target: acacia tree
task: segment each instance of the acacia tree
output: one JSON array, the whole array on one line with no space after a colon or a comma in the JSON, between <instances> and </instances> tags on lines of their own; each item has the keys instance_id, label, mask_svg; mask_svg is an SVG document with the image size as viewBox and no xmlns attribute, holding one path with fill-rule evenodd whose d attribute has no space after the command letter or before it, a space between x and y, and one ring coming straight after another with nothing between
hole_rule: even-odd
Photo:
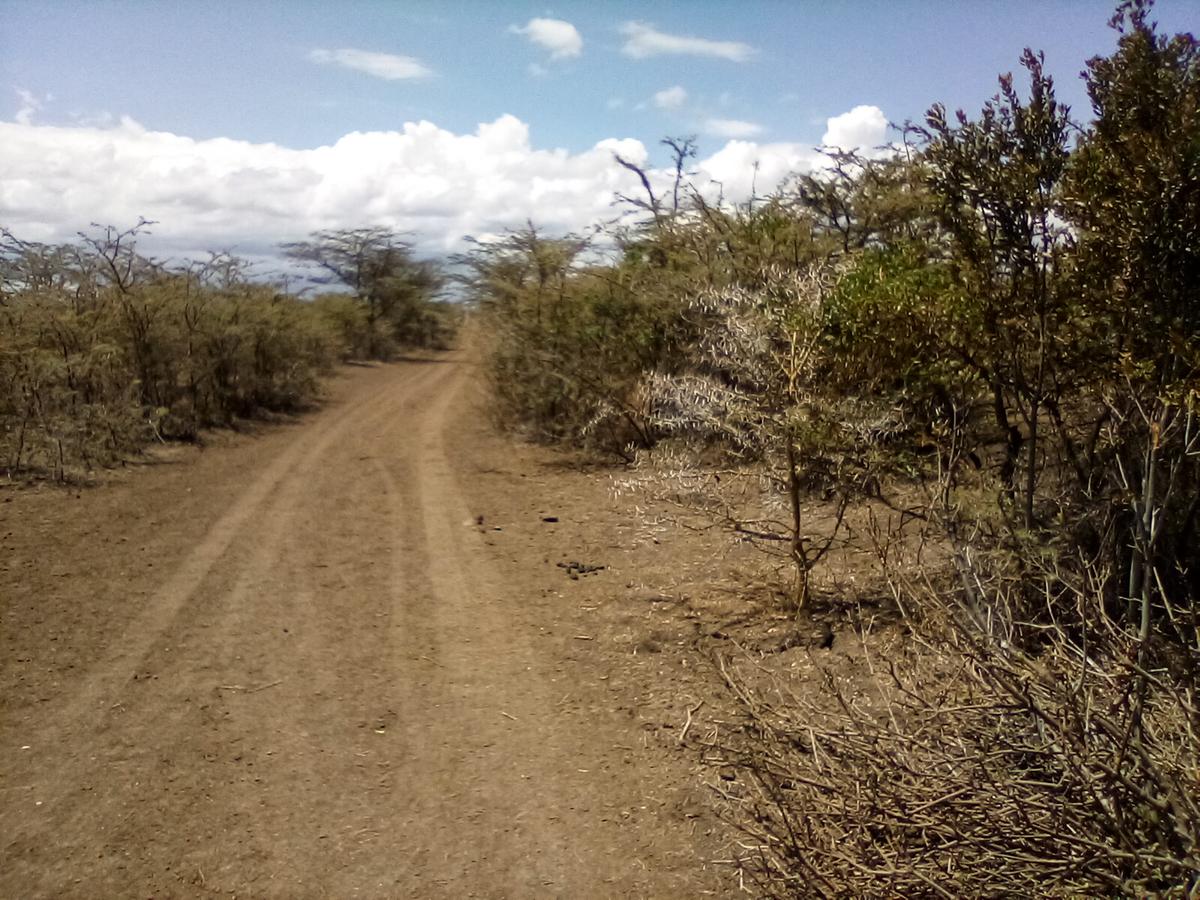
<instances>
[{"instance_id":1,"label":"acacia tree","mask_svg":"<svg viewBox=\"0 0 1200 900\"><path fill-rule=\"evenodd\" d=\"M336 284L350 289L366 310L368 352L374 358L388 358L396 344L424 343L426 337L431 301L441 279L432 263L415 259L412 244L392 229L380 227L315 231L308 240L282 244L286 255L319 270L312 280L319 284Z\"/></svg>"},{"instance_id":2,"label":"acacia tree","mask_svg":"<svg viewBox=\"0 0 1200 900\"><path fill-rule=\"evenodd\" d=\"M823 148L828 163L810 172L796 175L780 197L792 211L793 217L809 221L814 235L827 253L845 255L868 248L887 246L901 240L912 241L929 235L931 222L928 191L922 181L923 170L911 157L911 147L904 154L892 153L875 159L857 151Z\"/></svg>"},{"instance_id":3,"label":"acacia tree","mask_svg":"<svg viewBox=\"0 0 1200 900\"><path fill-rule=\"evenodd\" d=\"M654 226L661 227L668 224L682 212L691 190L689 179L696 173L688 170L689 163L697 158L698 150L695 136L664 138L660 143L671 151L673 177L670 190L671 204L667 205L664 196L656 193L653 186L651 173L644 167L614 152L613 156L617 164L637 177L645 195L646 199L618 193L616 197L617 202L636 210L651 213Z\"/></svg>"},{"instance_id":4,"label":"acacia tree","mask_svg":"<svg viewBox=\"0 0 1200 900\"><path fill-rule=\"evenodd\" d=\"M587 241L573 236L545 238L531 222L523 228L509 232L500 240L486 242L474 241L471 250L453 259L459 269L458 280L463 283L477 308L487 320L494 338L487 362L492 389L510 425L515 421L527 425L539 437L551 437L567 426L567 420L578 413L578 398L563 374L564 323L570 318L567 304L568 286Z\"/></svg>"},{"instance_id":5,"label":"acacia tree","mask_svg":"<svg viewBox=\"0 0 1200 900\"><path fill-rule=\"evenodd\" d=\"M477 242L471 251L456 258L462 279L492 338L486 364L504 424L521 428L540 439L571 440L628 458L630 445L645 446L653 441L637 389L642 373L664 357L674 307L642 292L646 270L657 268L643 259L620 266L606 266L589 257L589 240L580 236L546 237L530 224L495 241Z\"/></svg>"},{"instance_id":6,"label":"acacia tree","mask_svg":"<svg viewBox=\"0 0 1200 900\"><path fill-rule=\"evenodd\" d=\"M830 393L823 385L828 366L825 326L836 270L817 261L800 271L776 266L760 272L752 286L736 285L704 291L691 303L691 313L703 323L689 370L678 374L652 373L648 380L654 426L674 442L643 458L643 473L629 481L630 488L648 489L666 499L686 497L686 505L715 517L719 523L767 550L782 550L794 574L788 607L797 612L812 599L812 571L838 540L846 509L853 498L873 488L870 452L873 436L888 429L890 410L865 403L860 397ZM814 493L836 499L832 522L818 530L807 520L806 505ZM725 464L713 467L713 449L725 457Z\"/></svg>"}]
</instances>

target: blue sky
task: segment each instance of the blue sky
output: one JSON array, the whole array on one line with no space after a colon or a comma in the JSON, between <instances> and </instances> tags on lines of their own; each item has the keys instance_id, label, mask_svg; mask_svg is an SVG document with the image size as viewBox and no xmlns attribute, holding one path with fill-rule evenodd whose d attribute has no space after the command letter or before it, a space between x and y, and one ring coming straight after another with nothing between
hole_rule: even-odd
<instances>
[{"instance_id":1,"label":"blue sky","mask_svg":"<svg viewBox=\"0 0 1200 900\"><path fill-rule=\"evenodd\" d=\"M395 193L391 207L374 202L366 217L430 231L429 242L452 246L462 229L493 230L505 224L501 199L480 215L457 209L483 188L460 184L427 190L440 152L470 168L457 154L482 123L505 123L491 138L470 143L470 154L494 153L498 161L478 164L478 178L530 179L552 170L559 183L547 194L560 207L571 184L588 195L560 223L565 227L596 213L595 192L612 186L607 177L587 184L586 165L604 165L612 152L595 153L598 142L639 141L649 162L660 158L655 143L665 135L699 134L702 156L726 160L711 170L732 178L729 166L772 152L793 165L830 132L830 118L872 107L893 123L919 117L933 100L974 111L995 91L997 73L1015 68L1023 46L1043 49L1063 99L1085 120L1089 112L1079 73L1088 57L1114 48L1110 2L881 2L513 2L72 2L0 0L0 120L7 120L10 150L0 144L0 224L27 225L47 236L75 230L48 211L38 218L40 180L79 200L56 215L127 215L122 204L103 209L102 192L69 183L67 162L41 176L39 156L98 152L115 162L111 170L87 164L85 173L102 180L135 163L142 175L127 175L133 208L140 200L157 219L179 208L196 240L220 238L220 214L188 200L204 193L204 179L237 176L238 198L253 196L255 172L263 174L263 193L296 192L292 225L327 225L355 208L346 198ZM1159 0L1154 16L1166 31L1191 30L1200 19L1200 0ZM337 147L345 167L369 170L375 180L357 186L316 158L275 153ZM395 140L338 144L353 133L397 134L423 120L439 131L413 135L397 163ZM268 242L269 221L233 236L239 244ZM405 194L429 194L415 214L390 187L407 177ZM335 182L343 192L332 206L313 205ZM157 183L147 184L145 169L161 169ZM176 244L187 243L186 228L175 227ZM555 27L530 27L531 20L555 20ZM273 221L287 222L287 210L277 209Z\"/></svg>"}]
</instances>

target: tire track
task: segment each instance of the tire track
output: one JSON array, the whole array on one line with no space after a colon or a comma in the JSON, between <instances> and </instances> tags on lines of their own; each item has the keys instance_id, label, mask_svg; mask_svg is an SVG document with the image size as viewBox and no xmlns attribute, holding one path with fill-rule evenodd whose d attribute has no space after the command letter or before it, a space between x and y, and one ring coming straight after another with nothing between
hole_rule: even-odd
<instances>
[{"instance_id":1,"label":"tire track","mask_svg":"<svg viewBox=\"0 0 1200 900\"><path fill-rule=\"evenodd\" d=\"M447 429L477 414L462 400L470 367L453 357L448 363L405 363L353 375L343 400L300 425L285 447L255 457L245 447L202 468L227 486L218 499L193 504L213 521L196 544L164 540L160 552L178 560L114 647L109 629L91 634L96 663L62 677L50 703L22 706L22 724L39 753L0 760L0 797L12 811L4 833L0 896L78 898L118 896L387 897L520 897L646 895L652 877L629 869L654 838L632 828L641 784L626 773L610 797L614 738L560 703L571 674L544 638L563 622L552 606L526 606L536 578L500 569L471 517L472 491L457 480L465 465L448 453ZM177 496L197 483L176 471L167 490L132 492L124 508L137 509L137 498ZM83 596L87 573L79 566L67 598ZM246 485L231 505L218 507L237 485ZM143 533L130 528L131 544L146 546ZM80 648L88 647L86 631L70 635ZM595 689L594 703L609 701L606 687Z\"/></svg>"},{"instance_id":2,"label":"tire track","mask_svg":"<svg viewBox=\"0 0 1200 900\"><path fill-rule=\"evenodd\" d=\"M400 865L394 857L387 874L391 884L409 896L531 897L571 895L573 885L567 871L578 864L575 842L561 819L570 790L558 777L572 757L547 738L554 708L526 637L513 627L510 593L488 574L491 565L447 457L443 435L449 410L458 403L469 371L460 363L425 407L420 425L395 438L401 450L379 473L393 504L393 529L400 552L396 559L393 586L396 626L392 629L396 690L404 692L408 786L399 798L407 840Z\"/></svg>"},{"instance_id":3,"label":"tire track","mask_svg":"<svg viewBox=\"0 0 1200 900\"><path fill-rule=\"evenodd\" d=\"M196 683L235 684L256 674L236 665L250 651L244 644L252 620L262 612L257 601L263 596L281 596L275 575L284 556L280 546L315 475L330 469L326 458L334 444L376 427L397 411L386 369L374 379L381 387L339 409L320 412L312 426L269 462L244 493L213 524L131 622L123 641L110 649L69 692L38 717L46 726L25 739L47 752L8 769L3 780L11 797L18 792L36 796L43 815L17 823L8 836L13 848L34 848L58 831L87 840L85 821L99 802L123 811L108 830L98 865L105 865L122 852L122 831L144 828L147 815L159 819L154 810L129 806L142 785L175 778L168 768L180 756L170 748L196 743L184 720L193 714ZM408 398L436 373L418 370L403 395ZM198 643L216 648L216 653L184 658L183 647ZM194 602L203 585L208 585L204 602ZM137 677L155 668L157 681Z\"/></svg>"},{"instance_id":4,"label":"tire track","mask_svg":"<svg viewBox=\"0 0 1200 900\"><path fill-rule=\"evenodd\" d=\"M381 691L387 675L378 671L384 654L391 610L385 600L389 564L396 551L387 532L389 505L378 484L378 457L390 453L386 438L394 428L412 429L413 408L421 405L441 375L442 366L428 365L390 385L384 403L371 415L346 425L343 440L326 444L309 473L297 472L295 500L279 515L294 538L258 570L270 575L273 588L261 603L235 605L231 642L231 674L245 665L249 632L254 628L264 641L286 621L293 644L241 678L244 684L282 684L259 697L228 693L221 698L227 714L222 731L271 772L263 785L248 796L237 778L217 791L217 806L245 809L238 833L242 846L228 847L216 885L227 879L230 890L246 884L247 874L264 872L282 833L293 843L307 842L309 856L322 864L290 888L295 891L318 889L339 897L328 885L346 871L354 880L363 877L360 857L377 853L374 839L386 832L374 809L393 786L392 766L378 751L394 715ZM284 884L254 886L270 895L290 896ZM288 747L285 759L272 758L269 748ZM316 583L313 571L326 573L326 583Z\"/></svg>"}]
</instances>

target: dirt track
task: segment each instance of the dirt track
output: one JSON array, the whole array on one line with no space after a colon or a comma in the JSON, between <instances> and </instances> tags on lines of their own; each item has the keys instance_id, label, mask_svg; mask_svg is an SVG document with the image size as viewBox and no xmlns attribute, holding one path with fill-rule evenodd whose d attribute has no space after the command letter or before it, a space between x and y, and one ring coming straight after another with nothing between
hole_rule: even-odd
<instances>
[{"instance_id":1,"label":"dirt track","mask_svg":"<svg viewBox=\"0 0 1200 900\"><path fill-rule=\"evenodd\" d=\"M700 889L688 820L646 813L646 797L670 789L640 766L603 708L614 701L609 687L581 682L560 648L571 644L548 606L475 525L471 480L454 446L469 446L479 415L466 398L467 368L451 358L351 370L319 413L202 451L189 451L95 489L0 492L0 716L1 897L687 896Z\"/></svg>"}]
</instances>

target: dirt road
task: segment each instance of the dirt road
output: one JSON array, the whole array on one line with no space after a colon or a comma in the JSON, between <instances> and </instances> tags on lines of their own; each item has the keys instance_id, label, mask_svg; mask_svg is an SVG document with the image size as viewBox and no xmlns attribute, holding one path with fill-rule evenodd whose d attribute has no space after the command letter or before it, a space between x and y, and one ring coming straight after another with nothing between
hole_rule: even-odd
<instances>
[{"instance_id":1,"label":"dirt road","mask_svg":"<svg viewBox=\"0 0 1200 900\"><path fill-rule=\"evenodd\" d=\"M585 684L544 635L554 630L553 612L501 565L476 522L470 484L446 437L479 417L465 398L468 369L452 357L353 370L335 385L330 402L313 415L202 451L189 450L95 489L0 492L0 811L0 897L687 896L700 888L688 819L647 813L646 797L669 788L639 766L604 712L605 686Z\"/></svg>"}]
</instances>

